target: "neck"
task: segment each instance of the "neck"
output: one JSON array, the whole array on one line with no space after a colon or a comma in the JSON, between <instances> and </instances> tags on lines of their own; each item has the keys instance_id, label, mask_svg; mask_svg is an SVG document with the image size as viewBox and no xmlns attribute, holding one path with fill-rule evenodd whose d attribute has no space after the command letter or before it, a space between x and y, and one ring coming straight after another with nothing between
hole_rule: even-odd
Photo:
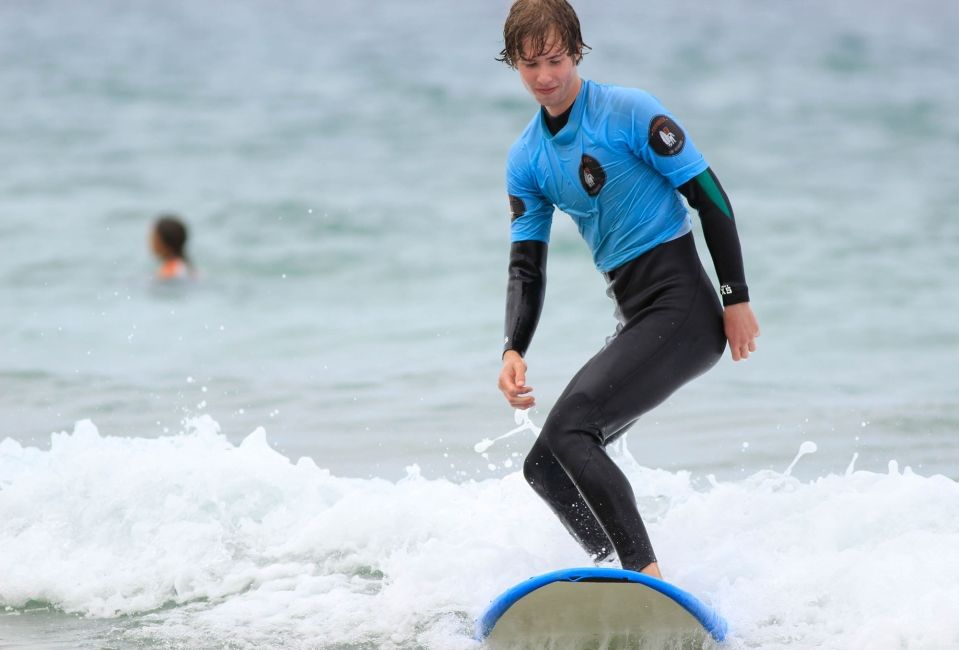
<instances>
[{"instance_id":1,"label":"neck","mask_svg":"<svg viewBox=\"0 0 959 650\"><path fill-rule=\"evenodd\" d=\"M567 124L575 102L567 108L567 110L560 114L555 116L549 114L544 107L541 109L544 115L545 123L551 135L555 136Z\"/></svg>"}]
</instances>

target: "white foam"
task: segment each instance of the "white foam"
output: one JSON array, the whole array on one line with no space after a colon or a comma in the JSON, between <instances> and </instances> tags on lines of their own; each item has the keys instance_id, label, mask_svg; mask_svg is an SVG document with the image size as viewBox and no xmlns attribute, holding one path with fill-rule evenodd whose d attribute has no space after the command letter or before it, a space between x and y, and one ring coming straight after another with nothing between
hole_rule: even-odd
<instances>
[{"instance_id":1,"label":"white foam","mask_svg":"<svg viewBox=\"0 0 959 650\"><path fill-rule=\"evenodd\" d=\"M54 434L49 452L25 447L7 438L0 445L0 605L18 608L35 599L90 616L139 615L145 624L127 633L186 646L219 638L239 647L270 647L279 629L288 647L322 642L393 648L471 648L471 623L493 596L522 578L559 567L587 564L587 559L516 471L502 478L460 484L427 477L414 465L400 481L338 478L305 457L294 463L272 449L262 428L232 446L209 418L195 421L187 434L156 439L105 437L89 422L78 423L73 433ZM735 482L695 482L689 474L643 468L628 456L618 458L633 483L666 576L716 606L730 620L732 648L938 648L957 647L959 595L959 485L943 476L924 477L893 467L883 474L851 470L804 483L786 473L764 471Z\"/></svg>"},{"instance_id":2,"label":"white foam","mask_svg":"<svg viewBox=\"0 0 959 650\"><path fill-rule=\"evenodd\" d=\"M815 442L809 441L804 441L801 445L796 455L785 471L784 474L788 476L791 475L793 469L803 456L814 453L818 451L818 447Z\"/></svg>"},{"instance_id":3,"label":"white foam","mask_svg":"<svg viewBox=\"0 0 959 650\"><path fill-rule=\"evenodd\" d=\"M536 426L530 418L528 410L514 409L514 420L517 425L516 427L493 439L485 438L473 446L476 453L484 454L497 442L522 432L530 432L534 437L539 435L541 428Z\"/></svg>"}]
</instances>

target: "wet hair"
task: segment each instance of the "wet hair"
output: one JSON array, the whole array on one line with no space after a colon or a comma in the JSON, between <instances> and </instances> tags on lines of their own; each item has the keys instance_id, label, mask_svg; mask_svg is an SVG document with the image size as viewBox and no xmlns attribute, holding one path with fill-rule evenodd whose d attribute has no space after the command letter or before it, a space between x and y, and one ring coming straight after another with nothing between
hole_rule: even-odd
<instances>
[{"instance_id":1,"label":"wet hair","mask_svg":"<svg viewBox=\"0 0 959 650\"><path fill-rule=\"evenodd\" d=\"M185 252L185 247L188 235L187 229L183 222L174 215L167 214L159 216L156 220L154 229L159 239L168 249L174 256L190 263Z\"/></svg>"},{"instance_id":2,"label":"wet hair","mask_svg":"<svg viewBox=\"0 0 959 650\"><path fill-rule=\"evenodd\" d=\"M565 0L516 0L511 7L504 26L504 47L497 60L505 63L512 68L516 68L519 60L525 57L532 58L546 53L548 44L554 36L567 54L573 57L576 64L580 63L585 52L591 49L583 42L579 20L572 6Z\"/></svg>"}]
</instances>

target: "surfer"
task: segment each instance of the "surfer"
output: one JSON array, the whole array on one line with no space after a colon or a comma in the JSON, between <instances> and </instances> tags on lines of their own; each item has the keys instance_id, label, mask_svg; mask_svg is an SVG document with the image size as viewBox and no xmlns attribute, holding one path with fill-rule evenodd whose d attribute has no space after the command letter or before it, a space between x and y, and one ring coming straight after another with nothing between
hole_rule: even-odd
<instances>
[{"instance_id":1,"label":"surfer","mask_svg":"<svg viewBox=\"0 0 959 650\"><path fill-rule=\"evenodd\" d=\"M156 272L156 278L163 281L193 277L193 269L185 250L188 234L187 228L178 217L171 215L162 215L155 220L151 231L150 242L152 251L162 263Z\"/></svg>"},{"instance_id":2,"label":"surfer","mask_svg":"<svg viewBox=\"0 0 959 650\"><path fill-rule=\"evenodd\" d=\"M615 302L618 325L606 344L575 375L553 407L523 466L526 479L596 562L618 559L624 568L662 577L629 481L607 455L606 446L624 433L639 417L667 399L679 387L717 364L728 341L734 362L754 353L759 326L751 308L733 211L718 178L674 116L655 97L639 89L599 84L579 77L577 67L588 48L583 41L578 16L566 0L516 0L504 25L504 46L498 59L515 69L540 108L508 154L506 180L511 216L511 242L506 305L505 343L499 387L512 407L526 410L535 404L524 358L538 322L544 300L548 241L554 206L570 215L584 238ZM680 195L697 211L718 278L722 305L703 268L694 244L691 221Z\"/></svg>"}]
</instances>

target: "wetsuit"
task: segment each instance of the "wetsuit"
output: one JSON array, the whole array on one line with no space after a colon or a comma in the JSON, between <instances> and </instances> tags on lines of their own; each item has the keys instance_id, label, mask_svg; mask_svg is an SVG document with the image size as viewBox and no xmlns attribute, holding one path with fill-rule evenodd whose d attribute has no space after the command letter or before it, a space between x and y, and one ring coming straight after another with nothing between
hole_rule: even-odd
<instances>
[{"instance_id":1,"label":"wetsuit","mask_svg":"<svg viewBox=\"0 0 959 650\"><path fill-rule=\"evenodd\" d=\"M552 409L524 465L524 476L588 553L600 560L615 550L624 568L640 570L656 559L628 481L604 450L642 415L718 361L725 347L721 304L698 257L691 232L691 221L679 193L699 212L726 306L749 300L733 213L720 183L673 116L652 96L640 90L603 85L585 80L569 112L554 118L541 110L511 149L507 169L507 185L512 216L510 265L507 295L505 348L525 355L538 321L544 297L547 246L554 205L572 217L591 250L596 267L607 278L609 294L616 302L619 325L604 347L574 376Z\"/></svg>"}]
</instances>

